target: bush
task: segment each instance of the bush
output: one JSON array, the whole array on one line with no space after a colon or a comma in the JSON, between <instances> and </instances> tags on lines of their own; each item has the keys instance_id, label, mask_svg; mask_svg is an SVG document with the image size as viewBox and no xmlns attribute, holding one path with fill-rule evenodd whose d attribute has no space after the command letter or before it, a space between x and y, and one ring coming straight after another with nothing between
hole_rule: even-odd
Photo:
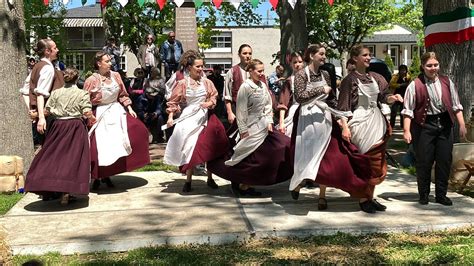
<instances>
[{"instance_id":1,"label":"bush","mask_svg":"<svg viewBox=\"0 0 474 266\"><path fill-rule=\"evenodd\" d=\"M386 64L387 65L391 72L393 72L394 68L394 64L392 60L390 55L388 54L386 54L386 56L384 60Z\"/></svg>"},{"instance_id":2,"label":"bush","mask_svg":"<svg viewBox=\"0 0 474 266\"><path fill-rule=\"evenodd\" d=\"M413 57L412 62L412 63L409 68L409 73L412 78L413 78L417 77L421 72L420 69L421 61L420 63L420 58L418 54L417 54Z\"/></svg>"}]
</instances>

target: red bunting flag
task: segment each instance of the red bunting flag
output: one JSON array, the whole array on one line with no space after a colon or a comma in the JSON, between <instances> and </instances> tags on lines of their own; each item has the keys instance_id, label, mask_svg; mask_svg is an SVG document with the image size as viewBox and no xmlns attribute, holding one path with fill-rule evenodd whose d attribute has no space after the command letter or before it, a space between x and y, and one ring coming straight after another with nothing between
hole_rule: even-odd
<instances>
[{"instance_id":1,"label":"red bunting flag","mask_svg":"<svg viewBox=\"0 0 474 266\"><path fill-rule=\"evenodd\" d=\"M278 4L278 0L269 0L269 1L271 4L274 10L276 10L276 8Z\"/></svg>"},{"instance_id":2,"label":"red bunting flag","mask_svg":"<svg viewBox=\"0 0 474 266\"><path fill-rule=\"evenodd\" d=\"M217 9L219 9L223 1L224 0L213 0L213 2Z\"/></svg>"},{"instance_id":3,"label":"red bunting flag","mask_svg":"<svg viewBox=\"0 0 474 266\"><path fill-rule=\"evenodd\" d=\"M166 3L166 0L156 0L157 3L161 11L163 9Z\"/></svg>"},{"instance_id":4,"label":"red bunting flag","mask_svg":"<svg viewBox=\"0 0 474 266\"><path fill-rule=\"evenodd\" d=\"M49 5L49 0L43 0L45 6Z\"/></svg>"},{"instance_id":5,"label":"red bunting flag","mask_svg":"<svg viewBox=\"0 0 474 266\"><path fill-rule=\"evenodd\" d=\"M332 6L334 2L334 0L328 0L329 5Z\"/></svg>"},{"instance_id":6,"label":"red bunting flag","mask_svg":"<svg viewBox=\"0 0 474 266\"><path fill-rule=\"evenodd\" d=\"M106 6L107 2L107 0L100 0L101 6L103 8Z\"/></svg>"}]
</instances>

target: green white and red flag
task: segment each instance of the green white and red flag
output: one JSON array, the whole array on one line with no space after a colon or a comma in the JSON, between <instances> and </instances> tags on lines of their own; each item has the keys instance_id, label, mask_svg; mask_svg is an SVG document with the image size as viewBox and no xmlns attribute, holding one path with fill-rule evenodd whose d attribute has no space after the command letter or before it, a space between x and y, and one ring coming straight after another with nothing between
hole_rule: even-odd
<instances>
[{"instance_id":1,"label":"green white and red flag","mask_svg":"<svg viewBox=\"0 0 474 266\"><path fill-rule=\"evenodd\" d=\"M423 19L425 30L425 46L428 47L434 45L434 44L447 43L457 44L474 39L474 10L467 7L461 7L453 11L431 16L425 17Z\"/></svg>"}]
</instances>

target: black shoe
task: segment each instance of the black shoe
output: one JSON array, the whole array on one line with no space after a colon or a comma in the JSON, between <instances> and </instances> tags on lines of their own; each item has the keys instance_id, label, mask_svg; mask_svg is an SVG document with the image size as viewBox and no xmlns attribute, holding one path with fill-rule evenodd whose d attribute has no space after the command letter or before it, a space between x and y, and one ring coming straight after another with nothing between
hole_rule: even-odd
<instances>
[{"instance_id":1,"label":"black shoe","mask_svg":"<svg viewBox=\"0 0 474 266\"><path fill-rule=\"evenodd\" d=\"M262 194L262 193L257 191L253 188L250 187L245 190L239 189L239 194L243 196L247 196L245 195L252 196L261 196Z\"/></svg>"},{"instance_id":2,"label":"black shoe","mask_svg":"<svg viewBox=\"0 0 474 266\"><path fill-rule=\"evenodd\" d=\"M326 210L328 207L327 200L324 198L319 198L318 201L318 210Z\"/></svg>"},{"instance_id":3,"label":"black shoe","mask_svg":"<svg viewBox=\"0 0 474 266\"><path fill-rule=\"evenodd\" d=\"M452 206L453 204L452 202L448 197L444 196L439 196L441 197L436 197L435 200L436 203L439 203L446 206Z\"/></svg>"},{"instance_id":4,"label":"black shoe","mask_svg":"<svg viewBox=\"0 0 474 266\"><path fill-rule=\"evenodd\" d=\"M186 193L191 191L191 182L185 182L184 186L183 187L182 192L185 192Z\"/></svg>"},{"instance_id":5,"label":"black shoe","mask_svg":"<svg viewBox=\"0 0 474 266\"><path fill-rule=\"evenodd\" d=\"M376 211L375 207L372 203L372 201L368 200L364 202L359 202L359 207L360 205L361 210L367 213L376 213Z\"/></svg>"},{"instance_id":6,"label":"black shoe","mask_svg":"<svg viewBox=\"0 0 474 266\"><path fill-rule=\"evenodd\" d=\"M103 178L101 181L107 185L107 187L111 188L115 187L115 186L112 182L110 178L111 177L106 177L108 178Z\"/></svg>"},{"instance_id":7,"label":"black shoe","mask_svg":"<svg viewBox=\"0 0 474 266\"><path fill-rule=\"evenodd\" d=\"M207 182L207 186L213 189L217 189L219 187L215 182L213 179L208 179Z\"/></svg>"},{"instance_id":8,"label":"black shoe","mask_svg":"<svg viewBox=\"0 0 474 266\"><path fill-rule=\"evenodd\" d=\"M372 202L373 205L377 211L384 211L388 208L386 206L380 203L375 199L373 199Z\"/></svg>"},{"instance_id":9,"label":"black shoe","mask_svg":"<svg viewBox=\"0 0 474 266\"><path fill-rule=\"evenodd\" d=\"M294 200L298 200L300 192L295 190L292 190L291 192L290 190L291 196Z\"/></svg>"},{"instance_id":10,"label":"black shoe","mask_svg":"<svg viewBox=\"0 0 474 266\"><path fill-rule=\"evenodd\" d=\"M49 201L56 200L60 198L61 198L62 194L63 193L53 192L51 193L47 193L47 194L42 196L42 201Z\"/></svg>"},{"instance_id":11,"label":"black shoe","mask_svg":"<svg viewBox=\"0 0 474 266\"><path fill-rule=\"evenodd\" d=\"M98 190L100 186L100 181L99 179L95 179L93 182L92 186L92 190Z\"/></svg>"},{"instance_id":12,"label":"black shoe","mask_svg":"<svg viewBox=\"0 0 474 266\"><path fill-rule=\"evenodd\" d=\"M305 187L308 188L315 188L319 187L319 184L318 184L313 181L307 180L305 184Z\"/></svg>"},{"instance_id":13,"label":"black shoe","mask_svg":"<svg viewBox=\"0 0 474 266\"><path fill-rule=\"evenodd\" d=\"M429 201L429 196L427 195L420 195L419 202L418 200L419 204L424 205L428 205Z\"/></svg>"},{"instance_id":14,"label":"black shoe","mask_svg":"<svg viewBox=\"0 0 474 266\"><path fill-rule=\"evenodd\" d=\"M235 182L231 182L231 190L234 195L234 196L238 196L239 194L239 184Z\"/></svg>"}]
</instances>

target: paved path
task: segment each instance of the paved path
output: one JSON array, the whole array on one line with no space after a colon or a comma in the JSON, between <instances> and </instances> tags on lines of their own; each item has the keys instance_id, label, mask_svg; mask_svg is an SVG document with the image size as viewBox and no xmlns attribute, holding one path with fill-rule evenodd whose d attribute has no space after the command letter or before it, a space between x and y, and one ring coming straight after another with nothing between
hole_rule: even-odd
<instances>
[{"instance_id":1,"label":"paved path","mask_svg":"<svg viewBox=\"0 0 474 266\"><path fill-rule=\"evenodd\" d=\"M372 215L361 212L356 201L349 198L346 193L330 188L327 193L329 208L325 211L317 211L317 189L302 189L299 202L292 200L288 191L288 183L260 188L264 196L257 198L234 198L230 191L230 183L217 177L216 180L221 187L215 191L207 187L204 176L197 176L193 183L193 191L187 195L180 192L185 179L181 174L161 172L127 173L114 177L115 189L103 189L65 207L60 206L58 202L42 202L33 194L28 194L0 220L9 233L8 239L14 254L39 254L55 251L65 254L94 252L102 250L113 251L123 251L139 247L162 244L200 243L219 244L271 236L307 236L313 234L332 234L339 231L355 233L408 231L417 232L474 225L473 199L454 193L449 193L455 206L447 207L434 203L434 197L426 207L418 204L415 177L401 173L398 169L391 168L387 180L375 190L382 203L388 206L387 211Z\"/></svg>"}]
</instances>

